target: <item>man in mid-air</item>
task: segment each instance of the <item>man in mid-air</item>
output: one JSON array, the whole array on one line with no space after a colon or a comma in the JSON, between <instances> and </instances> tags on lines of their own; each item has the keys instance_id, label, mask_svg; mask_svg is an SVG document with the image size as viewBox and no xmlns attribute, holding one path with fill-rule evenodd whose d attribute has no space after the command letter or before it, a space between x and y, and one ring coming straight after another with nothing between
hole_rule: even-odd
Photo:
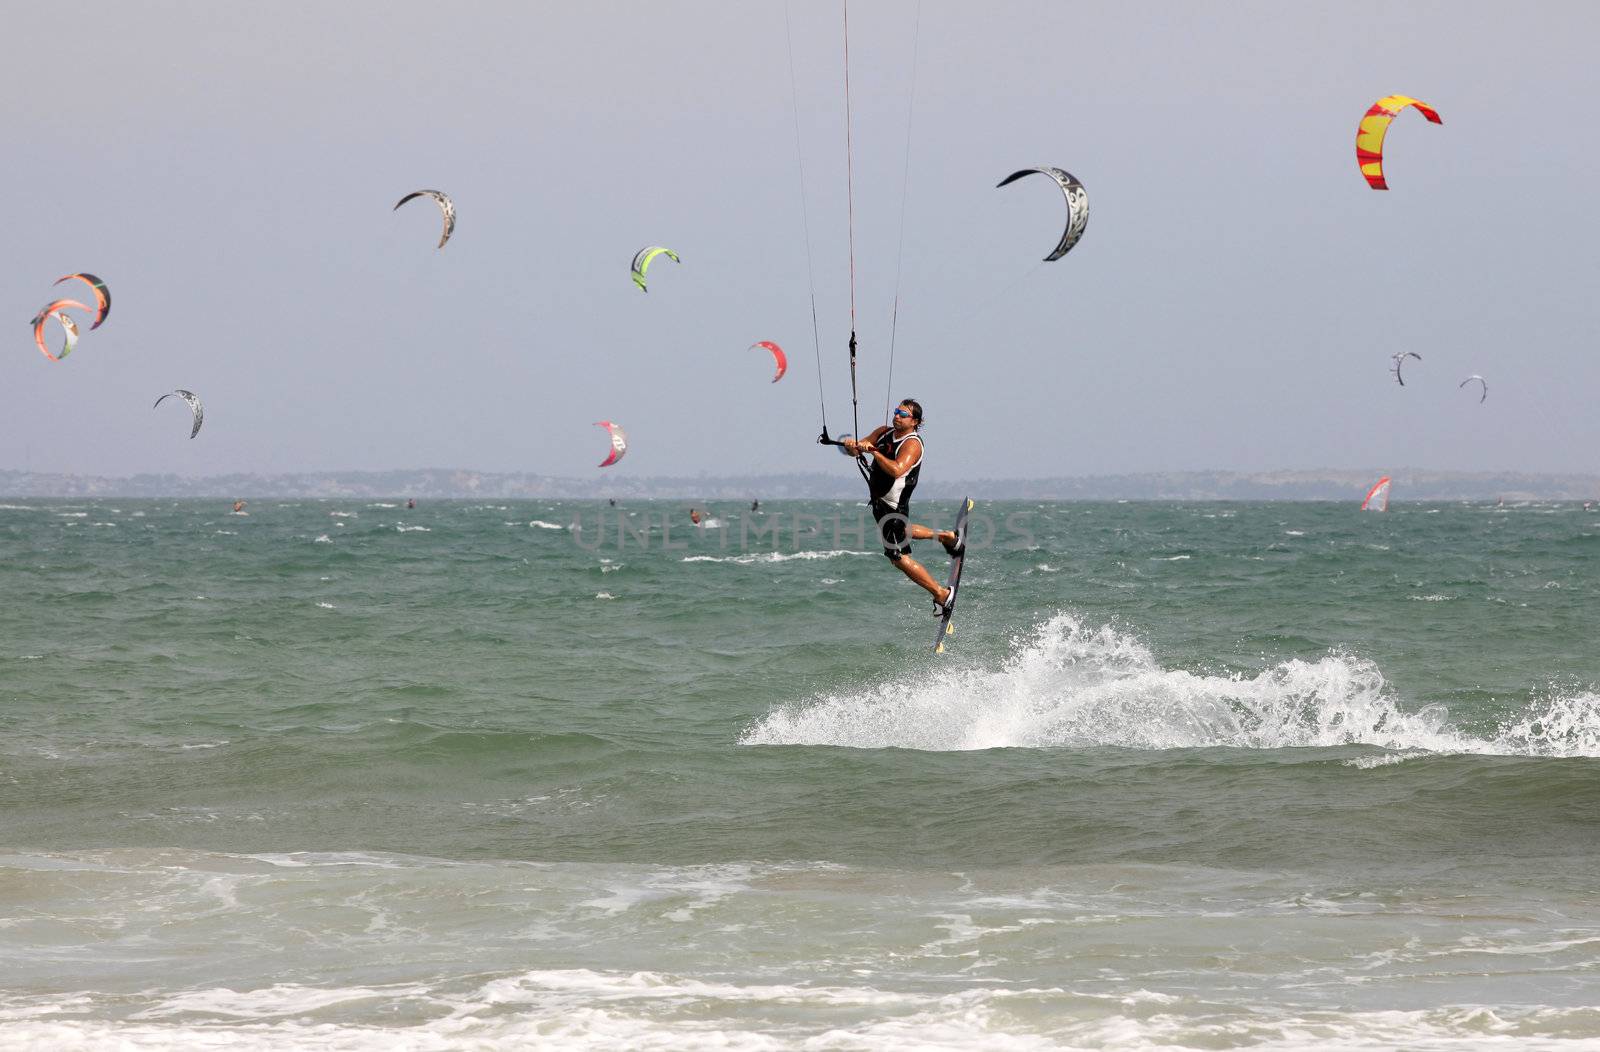
<instances>
[{"instance_id":1,"label":"man in mid-air","mask_svg":"<svg viewBox=\"0 0 1600 1052\"><path fill-rule=\"evenodd\" d=\"M935 604L935 616L943 614L951 598L951 591L938 583L920 563L910 557L910 539L938 539L951 556L961 554L957 536L953 531L937 531L909 521L910 499L917 483L924 452L920 429L923 417L922 407L915 399L902 400L894 411L890 425L876 429L862 439L843 439L842 444L850 453L870 458L869 489L871 508L883 541L885 554L912 581L930 593Z\"/></svg>"}]
</instances>

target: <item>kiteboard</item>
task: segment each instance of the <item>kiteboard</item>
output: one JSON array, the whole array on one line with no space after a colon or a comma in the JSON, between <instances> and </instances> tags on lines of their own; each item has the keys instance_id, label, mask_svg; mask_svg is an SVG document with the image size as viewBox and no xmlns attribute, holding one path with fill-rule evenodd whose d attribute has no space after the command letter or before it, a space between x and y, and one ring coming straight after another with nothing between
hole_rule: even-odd
<instances>
[{"instance_id":1,"label":"kiteboard","mask_svg":"<svg viewBox=\"0 0 1600 1052\"><path fill-rule=\"evenodd\" d=\"M958 554L953 556L946 586L950 591L949 601L941 614L934 653L944 653L946 637L954 634L952 620L964 563L968 515L975 503L969 498L965 498L959 511L954 528L956 539L955 548Z\"/></svg>"}]
</instances>

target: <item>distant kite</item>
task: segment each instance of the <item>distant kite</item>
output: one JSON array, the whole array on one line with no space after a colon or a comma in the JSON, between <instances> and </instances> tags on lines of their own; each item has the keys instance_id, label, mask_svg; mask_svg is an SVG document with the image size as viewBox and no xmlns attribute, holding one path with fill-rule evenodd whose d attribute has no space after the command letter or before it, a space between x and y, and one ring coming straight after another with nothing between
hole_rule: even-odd
<instances>
[{"instance_id":1,"label":"distant kite","mask_svg":"<svg viewBox=\"0 0 1600 1052\"><path fill-rule=\"evenodd\" d=\"M627 436L621 427L609 421L600 421L594 425L606 428L609 434L612 450L609 456L597 466L602 467L612 466L622 459L628 450Z\"/></svg>"},{"instance_id":2,"label":"distant kite","mask_svg":"<svg viewBox=\"0 0 1600 1052\"><path fill-rule=\"evenodd\" d=\"M1408 357L1414 358L1421 362L1421 356L1416 352L1406 351L1404 352L1396 352L1392 357L1391 372L1400 386L1404 386L1402 371L1403 362Z\"/></svg>"},{"instance_id":3,"label":"distant kite","mask_svg":"<svg viewBox=\"0 0 1600 1052\"><path fill-rule=\"evenodd\" d=\"M1048 175L1056 181L1065 196L1068 212L1066 227L1054 251L1045 257L1044 261L1057 261L1074 247L1085 231L1089 212L1089 204L1085 188L1073 175L1059 168L1045 166L1025 169L1013 173L996 185L999 189L1032 173Z\"/></svg>"},{"instance_id":4,"label":"distant kite","mask_svg":"<svg viewBox=\"0 0 1600 1052\"><path fill-rule=\"evenodd\" d=\"M30 323L33 329L35 342L42 354L51 361L58 361L68 356L75 347L79 336L79 328L76 322L63 312L68 307L89 311L88 306L73 300L61 299L48 304L37 313ZM51 353L45 343L43 332L46 322L53 317L62 325L65 336L64 345L59 355Z\"/></svg>"},{"instance_id":5,"label":"distant kite","mask_svg":"<svg viewBox=\"0 0 1600 1052\"><path fill-rule=\"evenodd\" d=\"M94 275L85 272L66 275L54 282L55 286L74 279L84 282L93 292L97 300L98 309L95 320L91 326L91 331L98 328L109 314L111 300L108 289L104 282Z\"/></svg>"},{"instance_id":6,"label":"distant kite","mask_svg":"<svg viewBox=\"0 0 1600 1052\"><path fill-rule=\"evenodd\" d=\"M192 414L192 427L190 436L191 440L196 436L202 425L204 414L203 407L198 397L191 391L183 389L177 389L161 396L154 403L153 408L157 407L167 398L176 395L188 404Z\"/></svg>"},{"instance_id":7,"label":"distant kite","mask_svg":"<svg viewBox=\"0 0 1600 1052\"><path fill-rule=\"evenodd\" d=\"M1406 107L1415 107L1429 122L1442 125L1442 119L1436 110L1424 102L1404 95L1392 95L1381 99L1372 105L1360 121L1356 142L1356 152L1359 168L1372 189L1388 190L1383 170L1383 153L1385 136L1391 122Z\"/></svg>"},{"instance_id":8,"label":"distant kite","mask_svg":"<svg viewBox=\"0 0 1600 1052\"><path fill-rule=\"evenodd\" d=\"M776 372L771 382L776 383L784 376L787 368L787 360L784 352L779 345L771 341L760 341L751 345L750 349L763 348L769 351L774 357L776 366Z\"/></svg>"},{"instance_id":9,"label":"distant kite","mask_svg":"<svg viewBox=\"0 0 1600 1052\"><path fill-rule=\"evenodd\" d=\"M672 250L658 246L647 246L637 252L631 264L633 282L643 291L648 292L646 284L646 275L649 264L656 256L664 254L676 263L681 263L679 256Z\"/></svg>"},{"instance_id":10,"label":"distant kite","mask_svg":"<svg viewBox=\"0 0 1600 1052\"><path fill-rule=\"evenodd\" d=\"M444 192L435 190L419 190L406 195L399 200L392 211L397 209L411 200L423 196L431 197L441 210L443 217L443 231L437 247L442 249L451 236L455 226L455 209L452 201Z\"/></svg>"},{"instance_id":11,"label":"distant kite","mask_svg":"<svg viewBox=\"0 0 1600 1052\"><path fill-rule=\"evenodd\" d=\"M1371 487L1361 505L1361 511L1386 512L1388 509L1391 480L1390 476L1384 476L1375 484Z\"/></svg>"},{"instance_id":12,"label":"distant kite","mask_svg":"<svg viewBox=\"0 0 1600 1052\"><path fill-rule=\"evenodd\" d=\"M1462 381L1458 385L1458 389L1464 387L1469 383L1476 381L1481 385L1480 405L1486 400L1487 392L1487 383L1481 375L1473 374Z\"/></svg>"}]
</instances>

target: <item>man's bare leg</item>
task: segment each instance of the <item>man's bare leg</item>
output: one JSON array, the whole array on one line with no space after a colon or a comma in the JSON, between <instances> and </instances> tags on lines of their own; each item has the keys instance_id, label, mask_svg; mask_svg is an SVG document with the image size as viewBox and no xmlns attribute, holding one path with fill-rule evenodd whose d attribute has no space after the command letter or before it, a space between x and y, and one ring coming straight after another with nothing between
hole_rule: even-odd
<instances>
[{"instance_id":1,"label":"man's bare leg","mask_svg":"<svg viewBox=\"0 0 1600 1052\"><path fill-rule=\"evenodd\" d=\"M948 595L948 589L938 584L924 567L908 555L902 555L895 563L909 579L929 592L935 603L942 604ZM930 537L920 539L931 539Z\"/></svg>"},{"instance_id":2,"label":"man's bare leg","mask_svg":"<svg viewBox=\"0 0 1600 1052\"><path fill-rule=\"evenodd\" d=\"M948 551L958 538L953 530L935 531L928 527L916 524L911 524L907 527L910 538L920 540L937 539Z\"/></svg>"}]
</instances>

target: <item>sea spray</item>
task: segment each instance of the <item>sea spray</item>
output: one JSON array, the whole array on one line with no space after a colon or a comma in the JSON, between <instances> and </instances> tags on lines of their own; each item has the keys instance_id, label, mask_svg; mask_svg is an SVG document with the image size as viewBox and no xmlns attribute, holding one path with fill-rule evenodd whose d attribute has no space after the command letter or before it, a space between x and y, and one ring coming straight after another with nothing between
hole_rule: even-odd
<instances>
[{"instance_id":1,"label":"sea spray","mask_svg":"<svg viewBox=\"0 0 1600 1052\"><path fill-rule=\"evenodd\" d=\"M1590 694L1539 702L1487 739L1454 728L1445 705L1405 706L1373 661L1335 652L1314 660L1288 659L1256 675L1209 675L1162 667L1145 643L1111 626L1087 627L1077 614L1058 613L1016 639L998 669L934 668L855 691L784 705L756 721L741 737L742 744L795 744L932 750L1112 747L1140 749L1216 748L1273 749L1368 745L1396 751L1534 756L1600 756L1600 698Z\"/></svg>"}]
</instances>

